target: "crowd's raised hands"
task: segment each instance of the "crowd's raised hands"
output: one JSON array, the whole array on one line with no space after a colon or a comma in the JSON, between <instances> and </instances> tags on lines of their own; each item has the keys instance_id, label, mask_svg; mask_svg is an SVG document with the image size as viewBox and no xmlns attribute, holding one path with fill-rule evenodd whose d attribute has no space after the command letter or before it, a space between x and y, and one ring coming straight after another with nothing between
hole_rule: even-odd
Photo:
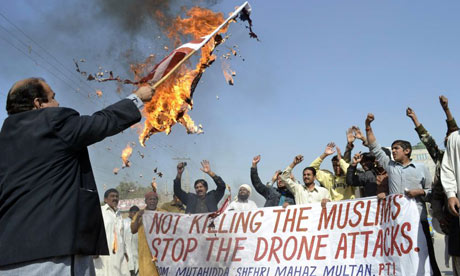
<instances>
[{"instance_id":1,"label":"crowd's raised hands","mask_svg":"<svg viewBox=\"0 0 460 276\"><path fill-rule=\"evenodd\" d=\"M357 153L353 156L352 164L353 166L357 166L358 163L360 163L363 157L363 154L362 156L361 152Z\"/></svg>"},{"instance_id":2,"label":"crowd's raised hands","mask_svg":"<svg viewBox=\"0 0 460 276\"><path fill-rule=\"evenodd\" d=\"M292 163L290 165L291 168L293 168L304 160L304 159L303 155L297 155L294 159Z\"/></svg>"}]
</instances>

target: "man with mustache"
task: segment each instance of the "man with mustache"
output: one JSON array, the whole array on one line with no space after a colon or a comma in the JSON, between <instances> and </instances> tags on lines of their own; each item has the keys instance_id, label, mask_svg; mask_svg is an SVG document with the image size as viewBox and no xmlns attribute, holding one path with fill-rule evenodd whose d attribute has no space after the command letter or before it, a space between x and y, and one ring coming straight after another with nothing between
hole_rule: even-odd
<instances>
[{"instance_id":1,"label":"man with mustache","mask_svg":"<svg viewBox=\"0 0 460 276\"><path fill-rule=\"evenodd\" d=\"M0 275L94 275L92 255L108 255L109 253L98 194L87 147L108 137L117 134L140 121L141 117L140 108L153 97L154 91L150 86L142 86L129 96L89 116L83 116L73 109L60 107L53 89L42 78L29 78L16 82L8 92L6 106L8 116L3 123L0 133L0 147L2 151L0 161Z\"/></svg>"},{"instance_id":2,"label":"man with mustache","mask_svg":"<svg viewBox=\"0 0 460 276\"><path fill-rule=\"evenodd\" d=\"M93 259L96 271L96 275L107 276L118 275L122 275L122 265L124 257L128 263L129 259L124 238L125 236L125 231L129 231L129 229L125 229L122 217L118 210L119 196L119 192L115 189L112 188L107 190L104 194L104 204L101 208L106 232L107 241L109 248L110 256L99 256Z\"/></svg>"},{"instance_id":3,"label":"man with mustache","mask_svg":"<svg viewBox=\"0 0 460 276\"><path fill-rule=\"evenodd\" d=\"M177 175L174 181L174 194L187 206L185 212L190 214L213 212L217 211L217 205L224 195L226 186L224 181L212 171L208 160L203 160L201 163L202 166L201 171L209 175L213 179L217 186L217 189L208 192L208 183L203 179L199 179L194 182L195 193L188 193L182 190L181 185L181 177L186 165L186 162L180 162L177 166Z\"/></svg>"},{"instance_id":4,"label":"man with mustache","mask_svg":"<svg viewBox=\"0 0 460 276\"><path fill-rule=\"evenodd\" d=\"M298 205L317 202L321 203L322 207L325 207L327 202L331 200L330 192L326 189L315 185L316 175L317 172L315 168L309 167L304 168L303 173L303 180L305 185L302 185L291 179L291 173L295 166L302 162L304 158L302 155L297 155L294 159L292 163L281 173L281 180L285 182L288 188L294 196L296 204Z\"/></svg>"}]
</instances>

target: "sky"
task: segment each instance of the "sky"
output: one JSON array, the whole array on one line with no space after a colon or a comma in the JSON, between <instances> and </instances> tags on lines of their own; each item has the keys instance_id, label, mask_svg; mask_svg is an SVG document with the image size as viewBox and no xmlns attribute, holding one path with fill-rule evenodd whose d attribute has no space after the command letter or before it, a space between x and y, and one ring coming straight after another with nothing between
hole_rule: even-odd
<instances>
[{"instance_id":1,"label":"sky","mask_svg":"<svg viewBox=\"0 0 460 276\"><path fill-rule=\"evenodd\" d=\"M116 187L120 181L132 181L147 187L155 175L153 168L163 173L163 178L156 177L159 189L171 192L176 171L177 158L189 158L186 173L192 184L195 179L204 177L209 180L211 190L215 187L211 179L200 172L200 160L210 160L212 170L231 186L234 196L239 185L250 182L251 159L260 153L259 174L263 182L270 180L275 170L285 168L297 154L305 155L305 160L293 173L301 180L301 170L322 153L327 143L334 140L340 148L345 149L347 128L355 124L363 129L367 113L372 112L376 117L373 127L378 141L387 147L394 139L405 139L416 145L419 140L412 123L404 113L408 106L414 109L420 121L441 145L446 131L445 117L438 100L439 95L447 96L454 117L460 113L460 39L458 35L460 3L456 1L290 1L251 0L253 28L260 41L249 38L245 24L238 22L230 25L230 39L218 47L219 53L225 53L227 48L238 44L242 58L235 58L229 63L236 73L234 86L227 85L222 72L221 63L217 62L207 69L194 94L194 108L189 114L197 124L203 124L204 134L189 136L181 125L174 126L170 135L160 134L152 136L143 149L139 144L135 127L89 147L94 172L101 196L105 188ZM95 0L91 1L19 0L0 7L0 122L6 118L6 94L15 81L31 76L44 77L56 93L56 97L62 106L73 108L87 116L129 95L133 88L125 85L121 93L116 93L116 84L88 82L76 72L73 60L86 59L80 65L84 71L112 70L123 77L130 78L129 65L143 60L154 53L158 61L169 53L163 47L175 48L166 38L161 27L149 16L158 9L171 17L184 16L184 11L195 4L226 15L244 2L236 1ZM114 175L113 169L121 166L120 152L129 142L136 142L131 160L132 166ZM251 198L263 205L263 199L254 192ZM366 151L358 141L354 151ZM329 158L324 161L324 168L331 169ZM95 93L97 88L104 92L100 99Z\"/></svg>"}]
</instances>

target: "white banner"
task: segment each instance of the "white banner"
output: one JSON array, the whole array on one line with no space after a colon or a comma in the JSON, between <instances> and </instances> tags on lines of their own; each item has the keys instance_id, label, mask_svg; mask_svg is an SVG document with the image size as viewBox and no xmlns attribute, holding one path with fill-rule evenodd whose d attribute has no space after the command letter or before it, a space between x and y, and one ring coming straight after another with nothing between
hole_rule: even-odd
<instances>
[{"instance_id":1,"label":"white banner","mask_svg":"<svg viewBox=\"0 0 460 276\"><path fill-rule=\"evenodd\" d=\"M250 276L264 276L363 275L431 275L426 242L420 223L418 210L414 200L409 200L401 195L394 195L381 202L374 198L359 199L328 203L324 210L319 204L289 206L288 208L262 208L245 212L228 211L213 220L206 214L189 215L146 211L143 218L147 238L152 255L158 259L157 264L160 275L216 276L227 275Z\"/></svg>"}]
</instances>

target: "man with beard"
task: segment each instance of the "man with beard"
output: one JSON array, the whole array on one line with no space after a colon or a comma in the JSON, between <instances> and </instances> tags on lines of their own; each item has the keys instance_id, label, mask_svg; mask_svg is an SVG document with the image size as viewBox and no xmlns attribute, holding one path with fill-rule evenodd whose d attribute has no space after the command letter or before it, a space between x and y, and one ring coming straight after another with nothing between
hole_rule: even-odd
<instances>
[{"instance_id":1,"label":"man with beard","mask_svg":"<svg viewBox=\"0 0 460 276\"><path fill-rule=\"evenodd\" d=\"M107 276L112 276L123 275L122 268L123 259L126 258L129 262L126 250L126 246L124 238L125 231L122 216L118 211L119 193L116 189L108 189L104 194L104 204L101 208L106 232L107 242L109 246L109 256L99 256L94 259L94 263L96 271L96 275ZM130 229L126 229L127 232Z\"/></svg>"},{"instance_id":2,"label":"man with beard","mask_svg":"<svg viewBox=\"0 0 460 276\"><path fill-rule=\"evenodd\" d=\"M403 140L396 140L391 144L392 153L394 161L389 158L378 144L370 124L374 121L374 115L369 113L365 121L367 140L369 144L369 148L378 161L388 174L388 185L390 194L404 194L408 197L416 200L422 227L427 243L431 267L433 271L433 275L441 275L435 257L433 243L430 232L427 217L426 201L431 197L431 189L432 179L428 169L421 163L412 162L410 158L412 150L410 142Z\"/></svg>"},{"instance_id":3,"label":"man with beard","mask_svg":"<svg viewBox=\"0 0 460 276\"><path fill-rule=\"evenodd\" d=\"M156 265L153 261L153 257L148 245L143 223L142 218L145 210L152 211L157 211L161 212L165 211L157 207L159 199L157 193L153 191L150 192L145 194L145 201L146 205L145 209L140 211L135 215L131 224L131 232L134 234L138 233L138 253L139 275L141 276L145 275L152 276L159 276Z\"/></svg>"},{"instance_id":4,"label":"man with beard","mask_svg":"<svg viewBox=\"0 0 460 276\"><path fill-rule=\"evenodd\" d=\"M266 200L264 207L279 206L285 207L289 205L295 205L294 195L287 189L285 182L281 180L281 173L278 173L276 180L277 187L268 186L263 184L259 177L258 173L257 164L261 161L261 157L262 156L258 155L253 158L252 165L250 173L251 178L251 182L254 187L259 194L263 196Z\"/></svg>"},{"instance_id":5,"label":"man with beard","mask_svg":"<svg viewBox=\"0 0 460 276\"><path fill-rule=\"evenodd\" d=\"M251 193L251 189L249 185L247 184L242 184L239 188L237 198L235 201L231 202L227 208L227 210L232 211L247 211L251 210L256 209L258 208L255 202L251 200L249 200L249 197Z\"/></svg>"},{"instance_id":6,"label":"man with beard","mask_svg":"<svg viewBox=\"0 0 460 276\"><path fill-rule=\"evenodd\" d=\"M98 194L87 147L108 137L119 133L140 121L142 104L151 100L154 92L149 85L143 86L126 98L89 116L81 115L73 109L61 107L55 98L56 94L42 78L28 78L15 83L7 94L6 108L8 116L4 121L0 133L0 239L0 275L90 275L94 273L92 255L109 255Z\"/></svg>"},{"instance_id":7,"label":"man with beard","mask_svg":"<svg viewBox=\"0 0 460 276\"><path fill-rule=\"evenodd\" d=\"M213 179L217 186L217 189L208 192L208 183L203 179L199 179L194 182L195 193L188 193L182 190L181 185L181 178L186 165L186 162L180 162L177 166L177 175L174 181L174 194L187 206L185 212L190 214L213 212L217 211L217 205L224 195L226 186L223 180L212 171L208 160L203 160L201 163L202 166L201 171L209 175Z\"/></svg>"},{"instance_id":8,"label":"man with beard","mask_svg":"<svg viewBox=\"0 0 460 276\"><path fill-rule=\"evenodd\" d=\"M321 202L322 207L325 207L327 202L329 202L331 198L330 194L328 190L322 187L316 186L314 182L315 181L317 172L315 168L311 167L306 167L303 171L303 179L305 186L302 185L291 179L291 173L294 167L303 161L303 155L299 155L294 158L292 163L282 172L281 176L281 180L285 182L287 187L292 193L294 196L297 205L317 202Z\"/></svg>"}]
</instances>

